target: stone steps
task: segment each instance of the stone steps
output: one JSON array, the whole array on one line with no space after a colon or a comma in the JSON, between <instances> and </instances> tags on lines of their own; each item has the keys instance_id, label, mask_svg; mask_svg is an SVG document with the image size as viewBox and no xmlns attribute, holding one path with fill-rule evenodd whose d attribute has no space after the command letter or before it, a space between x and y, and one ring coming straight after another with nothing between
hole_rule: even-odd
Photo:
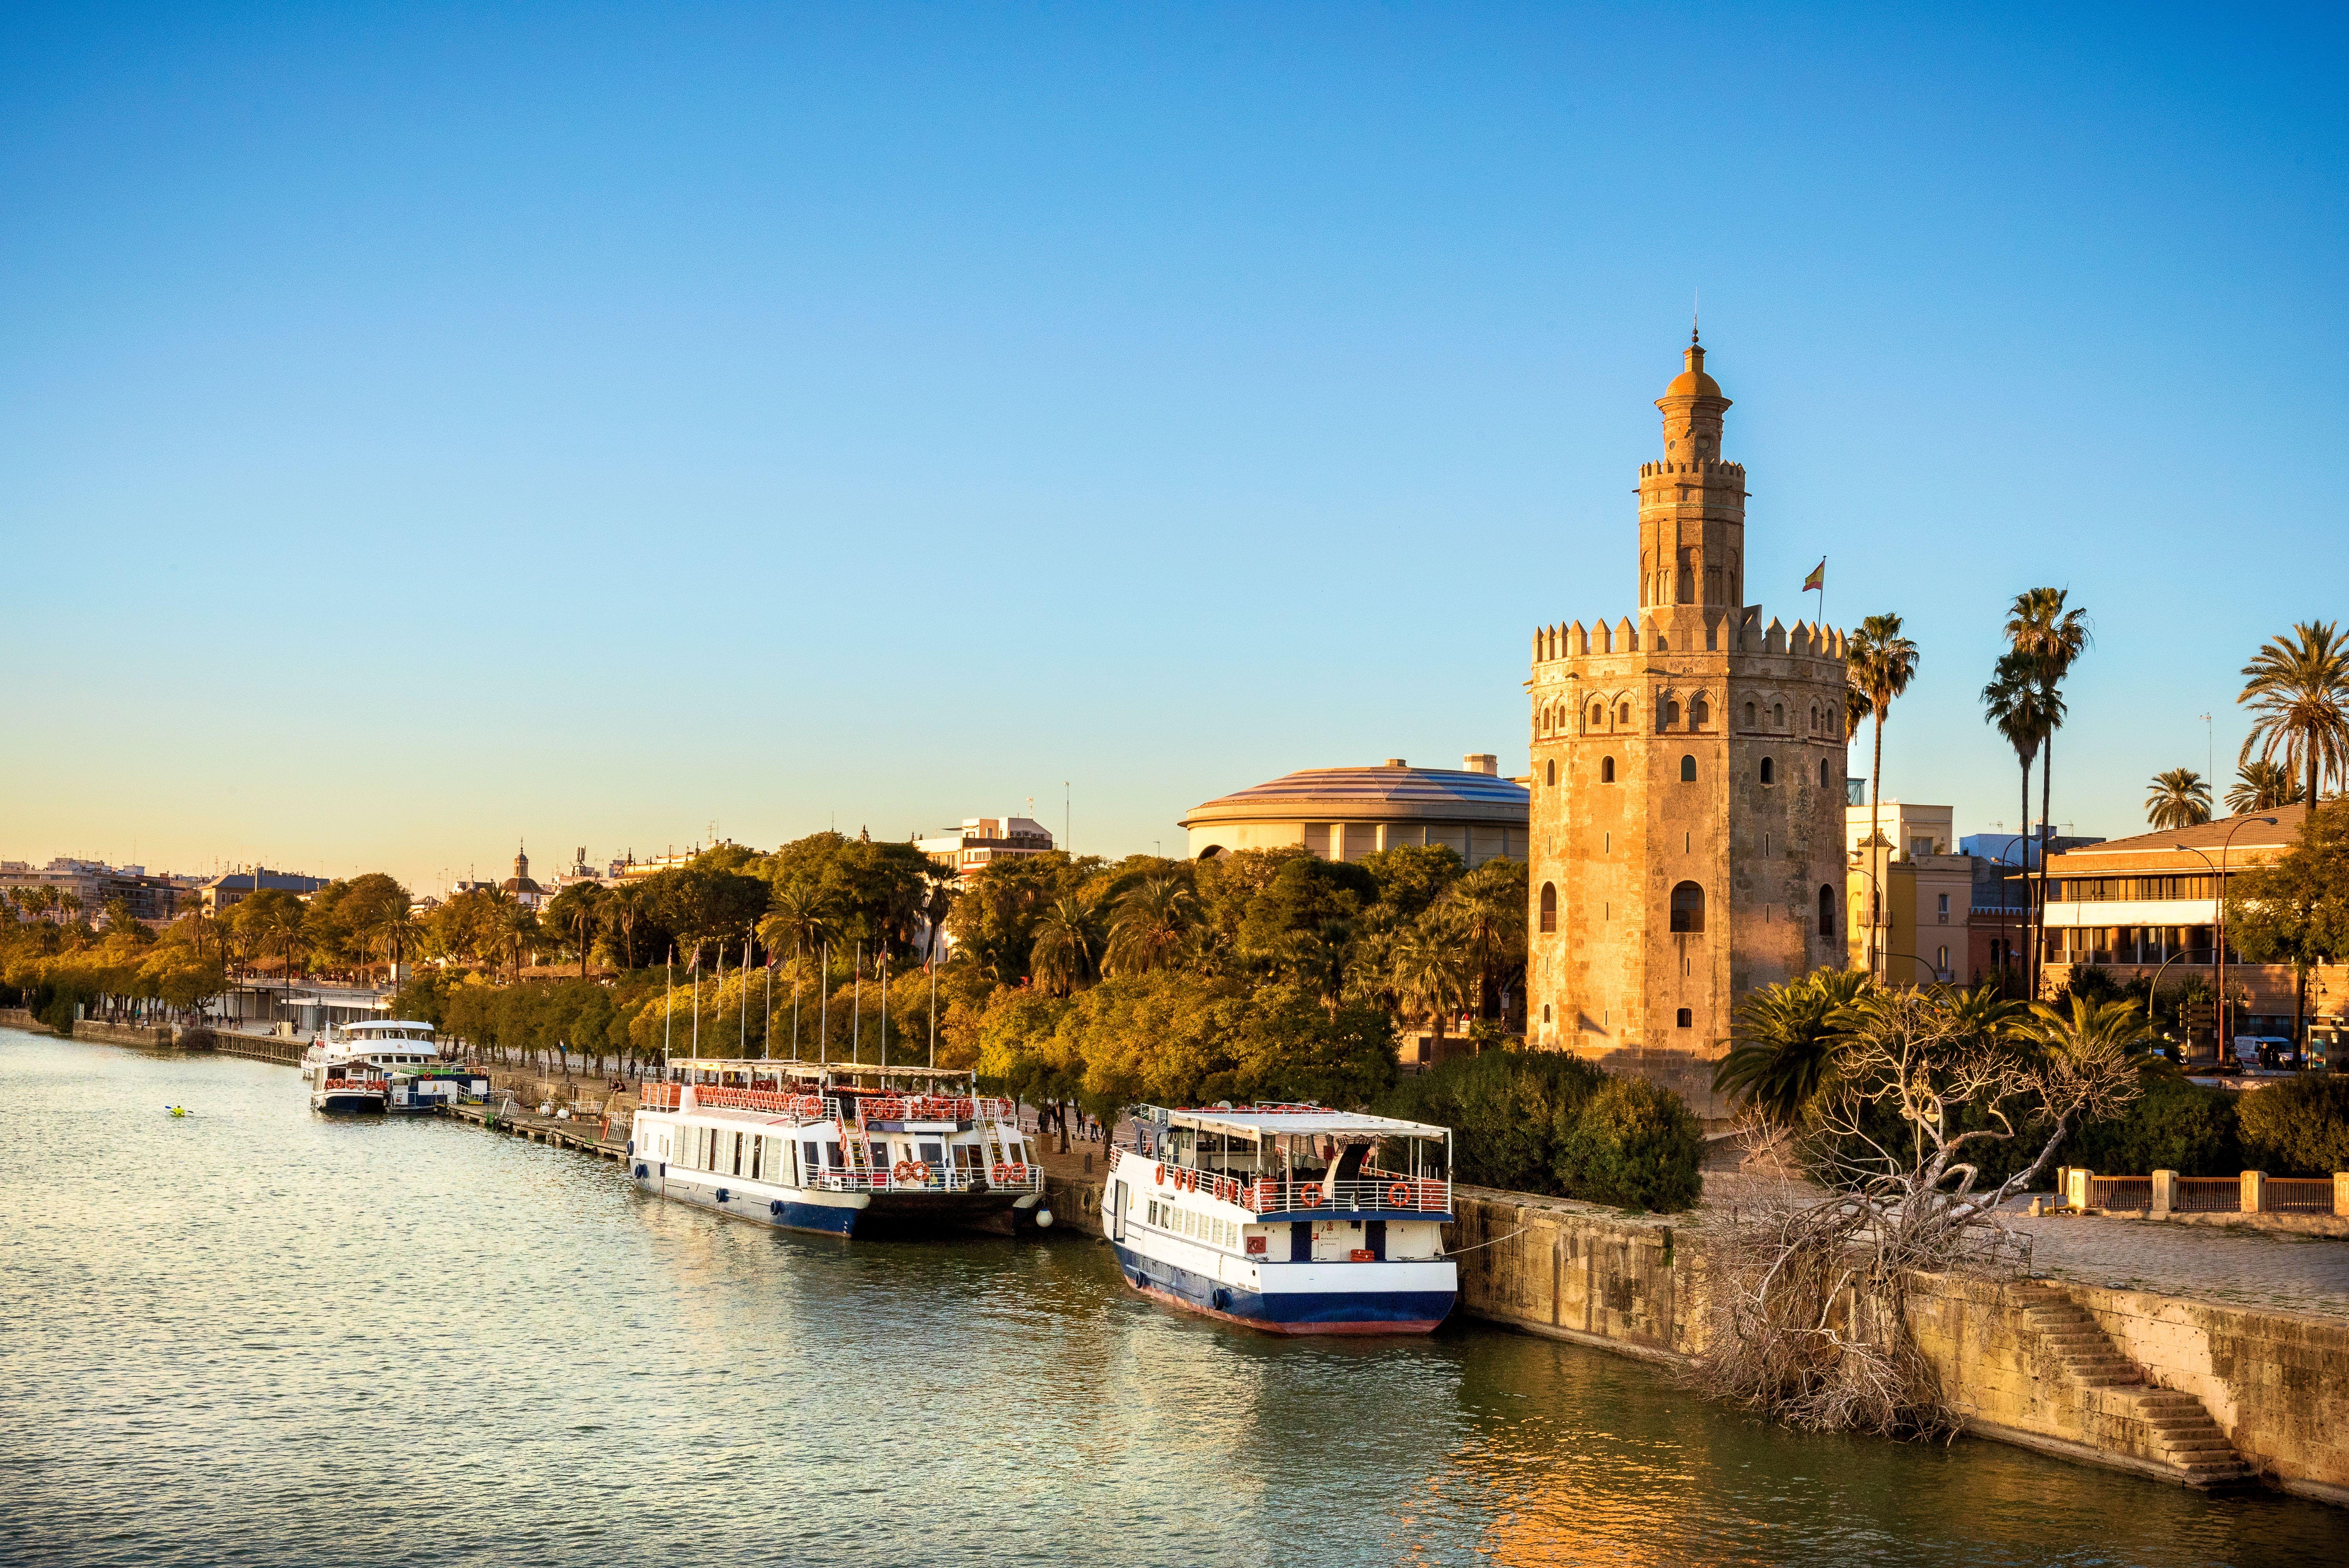
<instances>
[{"instance_id":1,"label":"stone steps","mask_svg":"<svg viewBox=\"0 0 2349 1568\"><path fill-rule=\"evenodd\" d=\"M2199 1399L2187 1392L2150 1386L2144 1369L2124 1356L2091 1315L2054 1286L2033 1284L2023 1287L2025 1322L2069 1381L2100 1403L2105 1415L2136 1426L2143 1432L2150 1462L2183 1484L2204 1487L2244 1478L2251 1472Z\"/></svg>"}]
</instances>

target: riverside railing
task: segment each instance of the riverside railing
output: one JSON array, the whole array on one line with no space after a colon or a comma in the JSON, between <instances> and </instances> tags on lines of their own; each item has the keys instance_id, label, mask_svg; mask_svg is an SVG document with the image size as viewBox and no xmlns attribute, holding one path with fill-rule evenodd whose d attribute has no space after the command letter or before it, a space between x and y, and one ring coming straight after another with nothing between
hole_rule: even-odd
<instances>
[{"instance_id":1,"label":"riverside railing","mask_svg":"<svg viewBox=\"0 0 2349 1568\"><path fill-rule=\"evenodd\" d=\"M2349 1171L2319 1178L2274 1178L2259 1171L2245 1171L2235 1177L2189 1178L2164 1170L2144 1176L2101 1176L2076 1167L2061 1171L2058 1184L2063 1202L2077 1210L2112 1213L2142 1213L2150 1216L2193 1213L2275 1214L2349 1217Z\"/></svg>"}]
</instances>

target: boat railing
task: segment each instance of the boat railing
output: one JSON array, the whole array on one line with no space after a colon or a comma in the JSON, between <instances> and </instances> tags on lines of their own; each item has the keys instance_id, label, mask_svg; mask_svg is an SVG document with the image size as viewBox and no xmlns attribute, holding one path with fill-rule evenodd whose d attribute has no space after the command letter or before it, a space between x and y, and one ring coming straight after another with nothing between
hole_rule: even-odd
<instances>
[{"instance_id":1,"label":"boat railing","mask_svg":"<svg viewBox=\"0 0 2349 1568\"><path fill-rule=\"evenodd\" d=\"M950 1191L1041 1191L1045 1181L1042 1167L1032 1163L999 1161L988 1168L970 1168L901 1161L885 1171L877 1171L873 1174L884 1179L874 1190Z\"/></svg>"},{"instance_id":2,"label":"boat railing","mask_svg":"<svg viewBox=\"0 0 2349 1568\"><path fill-rule=\"evenodd\" d=\"M1361 1178L1330 1183L1316 1180L1290 1181L1224 1175L1161 1163L1153 1168L1154 1185L1197 1192L1260 1214L1327 1209L1339 1212L1392 1211L1430 1213L1451 1212L1451 1189L1449 1181L1365 1170Z\"/></svg>"},{"instance_id":3,"label":"boat railing","mask_svg":"<svg viewBox=\"0 0 2349 1568\"><path fill-rule=\"evenodd\" d=\"M1006 1122L1017 1113L1012 1100L986 1097L891 1096L858 1097L859 1113L864 1125L879 1121L947 1121Z\"/></svg>"}]
</instances>

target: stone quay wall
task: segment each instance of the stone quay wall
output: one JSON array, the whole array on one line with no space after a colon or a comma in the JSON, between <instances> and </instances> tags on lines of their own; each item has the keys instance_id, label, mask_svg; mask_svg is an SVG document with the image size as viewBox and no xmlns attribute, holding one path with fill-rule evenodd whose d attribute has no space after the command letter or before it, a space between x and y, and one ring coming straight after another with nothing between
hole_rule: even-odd
<instances>
[{"instance_id":1,"label":"stone quay wall","mask_svg":"<svg viewBox=\"0 0 2349 1568\"><path fill-rule=\"evenodd\" d=\"M2198 1398L2248 1470L2286 1491L2349 1506L2349 1430L2340 1419L2349 1382L2349 1322L2061 1283L1919 1275L1911 1295L1911 1327L1971 1432L2054 1454L2189 1481L2148 1421L2147 1395L2174 1390ZM1686 1216L1638 1216L1568 1201L1464 1187L1445 1242L1459 1268L1462 1311L1514 1328L1668 1365L1684 1365L1702 1350L1707 1279L1704 1243ZM2076 1305L2102 1330L2136 1380L2111 1385L2049 1332L2044 1315L2049 1302Z\"/></svg>"}]
</instances>

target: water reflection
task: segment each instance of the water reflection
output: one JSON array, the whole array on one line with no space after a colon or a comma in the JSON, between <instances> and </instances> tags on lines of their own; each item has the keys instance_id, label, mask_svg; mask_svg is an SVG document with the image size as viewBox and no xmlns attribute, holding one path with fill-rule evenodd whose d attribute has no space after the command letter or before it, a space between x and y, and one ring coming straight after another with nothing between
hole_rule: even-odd
<instances>
[{"instance_id":1,"label":"water reflection","mask_svg":"<svg viewBox=\"0 0 2349 1568\"><path fill-rule=\"evenodd\" d=\"M844 1243L771 1232L642 1197L610 1166L452 1124L335 1122L310 1115L294 1073L260 1063L156 1057L0 1032L0 1559L77 1563L823 1561L834 1563L2312 1563L2349 1552L2349 1518L2270 1495L2216 1501L1982 1443L1930 1450L1782 1434L1695 1404L1646 1368L1600 1354L1471 1326L1413 1341L1281 1342L1164 1311L1125 1292L1104 1250L1084 1240Z\"/></svg>"}]
</instances>

